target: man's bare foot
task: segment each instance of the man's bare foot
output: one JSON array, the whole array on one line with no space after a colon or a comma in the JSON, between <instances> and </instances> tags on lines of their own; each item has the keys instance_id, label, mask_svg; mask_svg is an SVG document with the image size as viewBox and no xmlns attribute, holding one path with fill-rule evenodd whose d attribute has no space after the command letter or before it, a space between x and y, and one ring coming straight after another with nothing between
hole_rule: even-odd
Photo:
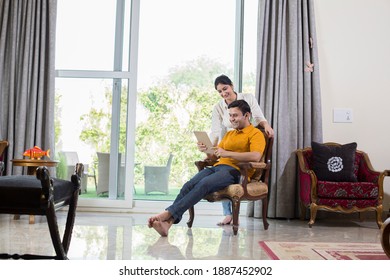
<instances>
[{"instance_id":1,"label":"man's bare foot","mask_svg":"<svg viewBox=\"0 0 390 280\"><path fill-rule=\"evenodd\" d=\"M156 221L165 222L163 221L167 221L173 216L167 211L165 211L155 216L149 218L148 221L148 225L150 228L153 227L153 223Z\"/></svg>"},{"instance_id":2,"label":"man's bare foot","mask_svg":"<svg viewBox=\"0 0 390 280\"><path fill-rule=\"evenodd\" d=\"M169 230L173 223L173 220L171 219L167 221L159 221L157 220L153 222L152 227L163 237L169 236L168 235Z\"/></svg>"},{"instance_id":3,"label":"man's bare foot","mask_svg":"<svg viewBox=\"0 0 390 280\"><path fill-rule=\"evenodd\" d=\"M225 225L229 225L232 221L232 216L230 215L226 215L224 219L216 225L220 225L219 226Z\"/></svg>"}]
</instances>

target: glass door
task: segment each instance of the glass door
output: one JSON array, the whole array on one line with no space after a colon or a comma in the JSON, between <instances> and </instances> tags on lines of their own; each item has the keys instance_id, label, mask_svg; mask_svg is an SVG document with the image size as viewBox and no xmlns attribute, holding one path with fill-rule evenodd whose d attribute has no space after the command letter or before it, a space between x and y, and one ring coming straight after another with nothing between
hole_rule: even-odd
<instances>
[{"instance_id":1,"label":"glass door","mask_svg":"<svg viewBox=\"0 0 390 280\"><path fill-rule=\"evenodd\" d=\"M133 104L135 104L138 30L139 0L96 1L92 0L58 0L56 56L56 84L55 121L56 157L60 162L56 174L58 178L69 178L75 162L82 162L85 166L79 205L93 208L98 207L131 208L133 192L134 162L134 132L135 112Z\"/></svg>"}]
</instances>

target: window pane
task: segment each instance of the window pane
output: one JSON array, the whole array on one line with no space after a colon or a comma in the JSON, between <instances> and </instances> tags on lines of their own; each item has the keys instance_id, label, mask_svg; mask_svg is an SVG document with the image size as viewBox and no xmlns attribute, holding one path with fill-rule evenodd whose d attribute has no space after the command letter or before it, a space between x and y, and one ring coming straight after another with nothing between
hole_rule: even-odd
<instances>
[{"instance_id":1,"label":"window pane","mask_svg":"<svg viewBox=\"0 0 390 280\"><path fill-rule=\"evenodd\" d=\"M114 54L116 11L116 1L110 0L102 0L98 1L94 0L60 0L58 3L56 44L56 69L85 70L113 70Z\"/></svg>"},{"instance_id":2,"label":"window pane","mask_svg":"<svg viewBox=\"0 0 390 280\"><path fill-rule=\"evenodd\" d=\"M167 78L168 73L183 65L189 64L193 61L199 61L203 58L209 60L210 66L220 66L218 70L225 72L232 71L234 60L235 6L235 0L141 0L139 44L138 83L139 87L144 88L156 83L160 80ZM213 77L211 73L202 83L212 86Z\"/></svg>"},{"instance_id":3,"label":"window pane","mask_svg":"<svg viewBox=\"0 0 390 280\"><path fill-rule=\"evenodd\" d=\"M183 184L197 172L194 161L205 158L197 149L193 130L210 130L212 107L221 99L214 87L214 79L222 73L229 75L233 74L235 25L235 0L142 0L141 5L139 43L137 111L136 116L136 159L135 184L137 189L134 199L173 199ZM158 178L150 178L148 170L150 166L167 167L169 154L173 154L173 160L169 170ZM148 193L153 180L162 189ZM162 182L168 178L168 196Z\"/></svg>"},{"instance_id":4,"label":"window pane","mask_svg":"<svg viewBox=\"0 0 390 280\"><path fill-rule=\"evenodd\" d=\"M82 197L92 198L101 197L108 197L109 191L109 176L113 173L108 171L110 170L110 152L113 88L113 81L108 79L66 79L56 78L56 114L55 116L56 128L55 138L56 142L56 157L61 161L57 170L57 177L62 178L69 177L68 165L74 165L75 161L69 157L69 153L78 157L78 161L88 166L85 171L91 176L82 178ZM124 187L124 165L126 136L126 123L127 83L124 79L121 86L122 90L121 95L121 108L116 112L119 112L120 125L119 130L119 152L116 156L118 161L119 171L118 183L119 181L118 195L123 197Z\"/></svg>"},{"instance_id":5,"label":"window pane","mask_svg":"<svg viewBox=\"0 0 390 280\"><path fill-rule=\"evenodd\" d=\"M244 3L244 39L243 62L243 92L248 93L255 93L256 64L257 60L257 55L256 51L257 47L257 28L258 6L258 0L246 0Z\"/></svg>"}]
</instances>

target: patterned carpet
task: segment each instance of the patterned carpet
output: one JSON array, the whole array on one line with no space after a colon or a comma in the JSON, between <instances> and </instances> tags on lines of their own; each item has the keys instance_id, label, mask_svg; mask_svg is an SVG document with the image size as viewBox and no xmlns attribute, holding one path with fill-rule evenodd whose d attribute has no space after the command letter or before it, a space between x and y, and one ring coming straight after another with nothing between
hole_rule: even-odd
<instances>
[{"instance_id":1,"label":"patterned carpet","mask_svg":"<svg viewBox=\"0 0 390 280\"><path fill-rule=\"evenodd\" d=\"M334 243L312 242L276 242L260 241L259 243L262 248L272 260L387 260L389 259L385 254L380 244L372 243Z\"/></svg>"}]
</instances>

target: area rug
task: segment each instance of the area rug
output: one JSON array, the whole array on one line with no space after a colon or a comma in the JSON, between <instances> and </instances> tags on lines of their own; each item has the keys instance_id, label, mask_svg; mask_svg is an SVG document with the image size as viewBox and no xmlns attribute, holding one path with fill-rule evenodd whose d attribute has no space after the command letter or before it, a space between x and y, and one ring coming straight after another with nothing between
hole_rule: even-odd
<instances>
[{"instance_id":1,"label":"area rug","mask_svg":"<svg viewBox=\"0 0 390 280\"><path fill-rule=\"evenodd\" d=\"M312 242L284 242L260 241L259 243L262 248L272 260L387 260L389 259L384 252L380 244L372 243L334 243Z\"/></svg>"}]
</instances>

